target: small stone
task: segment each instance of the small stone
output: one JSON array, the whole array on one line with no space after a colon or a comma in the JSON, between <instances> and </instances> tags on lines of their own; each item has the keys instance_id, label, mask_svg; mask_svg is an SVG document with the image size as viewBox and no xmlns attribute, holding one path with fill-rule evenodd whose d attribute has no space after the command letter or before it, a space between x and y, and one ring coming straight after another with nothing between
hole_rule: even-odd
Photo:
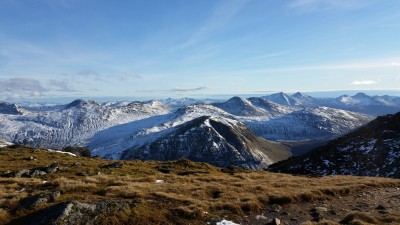
<instances>
[{"instance_id":1,"label":"small stone","mask_svg":"<svg viewBox=\"0 0 400 225\"><path fill-rule=\"evenodd\" d=\"M282 208L282 206L278 204L274 204L270 206L270 212L279 212Z\"/></svg>"},{"instance_id":2,"label":"small stone","mask_svg":"<svg viewBox=\"0 0 400 225\"><path fill-rule=\"evenodd\" d=\"M325 207L321 207L323 206L319 207L315 207L313 210L313 211L320 212L326 212L329 210Z\"/></svg>"},{"instance_id":3,"label":"small stone","mask_svg":"<svg viewBox=\"0 0 400 225\"><path fill-rule=\"evenodd\" d=\"M38 176L42 176L48 174L46 172L39 170L34 170L31 174L30 176L33 178Z\"/></svg>"},{"instance_id":4,"label":"small stone","mask_svg":"<svg viewBox=\"0 0 400 225\"><path fill-rule=\"evenodd\" d=\"M31 206L32 208L38 205L48 202L48 199L46 198L37 198L32 204Z\"/></svg>"},{"instance_id":5,"label":"small stone","mask_svg":"<svg viewBox=\"0 0 400 225\"><path fill-rule=\"evenodd\" d=\"M83 165L79 162L76 162L72 164L71 167L77 167Z\"/></svg>"},{"instance_id":6,"label":"small stone","mask_svg":"<svg viewBox=\"0 0 400 225\"><path fill-rule=\"evenodd\" d=\"M281 225L282 224L280 219L276 218L275 218L269 223L267 224L270 225Z\"/></svg>"},{"instance_id":7,"label":"small stone","mask_svg":"<svg viewBox=\"0 0 400 225\"><path fill-rule=\"evenodd\" d=\"M381 205L379 205L374 209L380 210L384 210L387 208L385 206L380 204Z\"/></svg>"},{"instance_id":8,"label":"small stone","mask_svg":"<svg viewBox=\"0 0 400 225\"><path fill-rule=\"evenodd\" d=\"M53 192L52 192L49 197L51 197L48 199L52 202L54 202L61 194L62 193L58 190L57 190Z\"/></svg>"},{"instance_id":9,"label":"small stone","mask_svg":"<svg viewBox=\"0 0 400 225\"><path fill-rule=\"evenodd\" d=\"M285 211L280 214L282 215L287 215L285 216L289 215L289 212Z\"/></svg>"},{"instance_id":10,"label":"small stone","mask_svg":"<svg viewBox=\"0 0 400 225\"><path fill-rule=\"evenodd\" d=\"M267 217L263 215L257 215L255 218L258 220L268 220L268 217Z\"/></svg>"}]
</instances>

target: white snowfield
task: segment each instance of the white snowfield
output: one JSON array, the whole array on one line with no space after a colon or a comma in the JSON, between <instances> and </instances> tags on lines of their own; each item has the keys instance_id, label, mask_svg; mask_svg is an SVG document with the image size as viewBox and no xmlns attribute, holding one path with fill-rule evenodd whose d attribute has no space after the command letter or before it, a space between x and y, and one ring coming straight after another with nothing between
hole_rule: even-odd
<instances>
[{"instance_id":1,"label":"white snowfield","mask_svg":"<svg viewBox=\"0 0 400 225\"><path fill-rule=\"evenodd\" d=\"M219 117L242 122L259 136L274 140L300 140L320 138L331 138L348 132L370 121L372 117L359 113L325 107L300 107L298 102L296 106L278 104L263 98L253 98L245 99L236 97L223 103L207 104L198 104L179 106L185 102L194 102L193 98L181 101L115 102L99 103L92 101L77 100L67 105L31 105L24 108L11 104L4 104L0 111L0 140L31 146L56 149L68 146L85 146L92 150L92 154L117 159L123 150L148 143L173 131L177 126L194 119L203 116ZM302 97L308 102L312 101L309 96L302 95L297 93L295 97L299 103Z\"/></svg>"}]
</instances>

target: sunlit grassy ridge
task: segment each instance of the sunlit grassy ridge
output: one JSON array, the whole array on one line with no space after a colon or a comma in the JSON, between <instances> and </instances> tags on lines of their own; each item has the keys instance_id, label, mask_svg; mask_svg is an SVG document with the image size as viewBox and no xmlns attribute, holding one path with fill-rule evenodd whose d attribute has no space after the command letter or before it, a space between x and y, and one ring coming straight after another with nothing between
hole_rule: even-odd
<instances>
[{"instance_id":1,"label":"sunlit grassy ridge","mask_svg":"<svg viewBox=\"0 0 400 225\"><path fill-rule=\"evenodd\" d=\"M98 224L203 224L211 218L226 218L239 221L244 215L257 213L272 204L290 204L298 202L329 198L339 195L344 195L364 188L387 186L400 186L400 180L381 178L341 176L313 177L296 176L260 171L239 170L234 168L228 169L220 169L205 163L195 163L184 159L171 162L163 162L123 161L123 166L119 168L108 168L104 166L114 162L95 158L76 157L58 153L50 153L44 150L22 147L0 148L0 174L10 171L35 168L57 162L59 166L59 171L36 178L0 178L0 223L4 223L58 203L68 201L91 202L105 201L112 202L123 202L129 204L129 209L110 215L99 216ZM20 210L16 211L22 199L42 193L47 193L56 190L60 190L61 194L54 202L46 202L32 209Z\"/></svg>"}]
</instances>

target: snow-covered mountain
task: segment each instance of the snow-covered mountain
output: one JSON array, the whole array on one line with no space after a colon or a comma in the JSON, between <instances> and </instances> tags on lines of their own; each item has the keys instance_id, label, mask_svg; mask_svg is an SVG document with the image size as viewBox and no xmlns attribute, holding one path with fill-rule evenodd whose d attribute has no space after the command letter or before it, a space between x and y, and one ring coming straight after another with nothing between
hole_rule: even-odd
<instances>
[{"instance_id":1,"label":"snow-covered mountain","mask_svg":"<svg viewBox=\"0 0 400 225\"><path fill-rule=\"evenodd\" d=\"M343 95L336 98L314 98L305 94L298 92L294 94L290 95L282 92L262 97L263 98L282 105L302 107L308 108L313 107L318 107L323 106L340 109L367 114L372 116L376 116L394 113L400 111L400 97L390 96L370 96L360 92L352 96L347 95Z\"/></svg>"},{"instance_id":2,"label":"snow-covered mountain","mask_svg":"<svg viewBox=\"0 0 400 225\"><path fill-rule=\"evenodd\" d=\"M0 102L0 113L3 114L18 115L22 115L27 112L26 111L20 107L15 104L11 104L6 102Z\"/></svg>"},{"instance_id":3,"label":"snow-covered mountain","mask_svg":"<svg viewBox=\"0 0 400 225\"><path fill-rule=\"evenodd\" d=\"M262 97L263 98L269 100L278 104L290 106L301 106L305 107L318 106L319 101L316 99L310 96L300 92L295 93L291 95L281 92L270 95Z\"/></svg>"},{"instance_id":4,"label":"snow-covered mountain","mask_svg":"<svg viewBox=\"0 0 400 225\"><path fill-rule=\"evenodd\" d=\"M338 174L368 176L379 176L400 178L400 113L379 117L368 124L342 137L336 139L301 156L294 157L271 166L271 170L281 172L300 174L310 174L319 175Z\"/></svg>"},{"instance_id":5,"label":"snow-covered mountain","mask_svg":"<svg viewBox=\"0 0 400 225\"><path fill-rule=\"evenodd\" d=\"M344 95L334 99L326 99L320 102L320 105L324 105L330 107L343 109L356 112L359 112L371 115L376 116L395 113L400 111L400 105L398 101L399 97L387 96L369 96L363 93L358 93L353 96Z\"/></svg>"},{"instance_id":6,"label":"snow-covered mountain","mask_svg":"<svg viewBox=\"0 0 400 225\"><path fill-rule=\"evenodd\" d=\"M267 102L261 102L261 98L259 102L255 99L251 101L247 99L239 97L234 97L225 102L212 104L215 106L233 115L240 116L245 116L249 117L254 116L265 116L270 115L269 110L265 109L261 107L257 107L263 104L266 106L264 107L269 107ZM258 106L253 105L253 102L258 104Z\"/></svg>"},{"instance_id":7,"label":"snow-covered mountain","mask_svg":"<svg viewBox=\"0 0 400 225\"><path fill-rule=\"evenodd\" d=\"M267 139L278 140L293 140L316 139L329 139L346 133L370 121L371 117L358 113L337 109L326 107L296 107L277 104L263 98L251 98L247 99L235 97L223 103L213 104L216 106L233 115L238 120L245 124L259 136Z\"/></svg>"},{"instance_id":8,"label":"snow-covered mountain","mask_svg":"<svg viewBox=\"0 0 400 225\"><path fill-rule=\"evenodd\" d=\"M202 116L223 117L223 118L234 119L233 116L220 109L210 105L189 105L171 111L165 114L152 116L142 119L129 122L108 128L98 132L89 139L87 145L92 150L92 154L114 159L119 158L122 151L131 148L140 146L144 144L149 143L171 132L177 126Z\"/></svg>"},{"instance_id":9,"label":"snow-covered mountain","mask_svg":"<svg viewBox=\"0 0 400 225\"><path fill-rule=\"evenodd\" d=\"M267 139L278 140L294 140L329 139L345 133L368 122L370 118L362 114L327 107L309 108L280 105L262 98L251 98L247 99L235 97L226 102L213 104L215 105L199 104L189 105L178 108L172 108L159 101L137 102L119 102L99 103L92 101L76 100L58 110L54 109L47 111L31 111L25 110L20 114L0 114L0 139L19 144L23 144L36 147L55 148L60 148L68 146L85 146L92 150L92 154L104 157L118 159L124 150L136 148L153 142L172 132L178 126L203 116L207 116L235 120L243 123L259 136Z\"/></svg>"},{"instance_id":10,"label":"snow-covered mountain","mask_svg":"<svg viewBox=\"0 0 400 225\"><path fill-rule=\"evenodd\" d=\"M113 126L131 121L142 119L156 115L167 113L168 111L161 103L154 101L146 103L132 103L126 106L113 108L91 101L76 100L60 110L50 111L26 111L22 114L13 115L5 114L0 114L0 139L12 142L18 144L23 144L31 146L51 148L59 148L71 145L85 145L87 139L99 131L107 128Z\"/></svg>"},{"instance_id":11,"label":"snow-covered mountain","mask_svg":"<svg viewBox=\"0 0 400 225\"><path fill-rule=\"evenodd\" d=\"M174 160L184 157L191 160L201 162L206 162L221 167L226 167L232 165L248 168L257 169L265 168L269 165L275 162L286 159L290 156L290 152L288 148L280 144L268 141L258 137L243 124L238 121L219 117L202 116L177 126L171 131L157 139L147 144L137 147L131 148L125 151L122 156L123 159L134 159L157 160L163 161Z\"/></svg>"}]
</instances>

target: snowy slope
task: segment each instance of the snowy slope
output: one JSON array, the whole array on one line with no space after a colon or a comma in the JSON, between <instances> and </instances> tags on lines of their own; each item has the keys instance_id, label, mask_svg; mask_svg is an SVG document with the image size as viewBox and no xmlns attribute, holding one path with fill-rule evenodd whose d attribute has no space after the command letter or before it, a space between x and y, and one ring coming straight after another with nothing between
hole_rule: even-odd
<instances>
[{"instance_id":1,"label":"snowy slope","mask_svg":"<svg viewBox=\"0 0 400 225\"><path fill-rule=\"evenodd\" d=\"M369 121L370 118L358 113L353 113L341 110L324 107L314 108L306 108L280 105L261 98L251 98L247 99L236 97L225 102L212 105L199 104L184 106L177 109L171 109L162 102L158 101L138 102L110 102L101 104L93 101L76 100L58 110L40 111L30 111L24 110L22 115L0 114L0 139L15 143L38 147L51 148L61 148L67 146L85 146L92 150L92 154L115 159L119 158L123 150L140 146L155 141L173 131L177 126L202 116L210 116L240 121L250 128L257 135L267 139L284 140L329 139L345 133Z\"/></svg>"},{"instance_id":2,"label":"snowy slope","mask_svg":"<svg viewBox=\"0 0 400 225\"><path fill-rule=\"evenodd\" d=\"M283 105L292 106L298 105L298 104L294 98L293 98L289 95L285 93L281 92L266 96L262 97L264 98L271 101L276 103L279 104Z\"/></svg>"},{"instance_id":3,"label":"snowy slope","mask_svg":"<svg viewBox=\"0 0 400 225\"><path fill-rule=\"evenodd\" d=\"M92 154L110 158L118 158L123 150L148 143L167 134L177 126L202 116L210 116L234 119L233 116L216 107L209 105L191 105L182 107L167 114L160 115L156 115L143 119L134 121L105 129L95 134L89 141L87 145L92 151Z\"/></svg>"},{"instance_id":4,"label":"snowy slope","mask_svg":"<svg viewBox=\"0 0 400 225\"><path fill-rule=\"evenodd\" d=\"M400 111L400 101L398 101L399 97L387 96L369 96L363 93L358 93L353 96L344 95L334 99L325 99L320 101L320 105L352 111L371 115L376 116L395 113Z\"/></svg>"},{"instance_id":5,"label":"snowy slope","mask_svg":"<svg viewBox=\"0 0 400 225\"><path fill-rule=\"evenodd\" d=\"M6 102L0 102L0 114L20 115L22 115L27 112L26 111L15 104L11 104Z\"/></svg>"},{"instance_id":6,"label":"snowy slope","mask_svg":"<svg viewBox=\"0 0 400 225\"><path fill-rule=\"evenodd\" d=\"M316 149L301 156L291 158L285 161L272 165L271 170L275 171L299 174L315 174L319 175L338 174L368 176L379 176L400 178L400 113L379 117L375 120L351 133L332 141L327 144Z\"/></svg>"},{"instance_id":7,"label":"snowy slope","mask_svg":"<svg viewBox=\"0 0 400 225\"><path fill-rule=\"evenodd\" d=\"M275 140L295 140L318 139L330 139L346 133L365 124L371 120L371 118L363 114L325 107L320 107L316 108L312 108L300 109L277 117L269 118L262 117L256 118L240 118L245 124L258 135L264 138Z\"/></svg>"},{"instance_id":8,"label":"snowy slope","mask_svg":"<svg viewBox=\"0 0 400 225\"><path fill-rule=\"evenodd\" d=\"M139 103L133 103L126 106L114 108L107 107L91 101L76 100L61 110L40 112L41 111L27 111L22 115L16 115L0 114L0 139L12 142L18 144L22 144L47 148L53 148L64 147L70 145L84 145L87 139L99 131L112 126L161 114L167 113L168 109L164 108L159 102Z\"/></svg>"},{"instance_id":9,"label":"snowy slope","mask_svg":"<svg viewBox=\"0 0 400 225\"><path fill-rule=\"evenodd\" d=\"M267 139L278 140L293 140L316 139L330 139L346 133L370 121L371 117L358 113L326 107L319 107L315 108L311 107L296 107L277 104L262 98L251 98L247 99L235 97L223 103L213 104L216 106L234 115L236 119L244 123L259 136Z\"/></svg>"},{"instance_id":10,"label":"snowy slope","mask_svg":"<svg viewBox=\"0 0 400 225\"><path fill-rule=\"evenodd\" d=\"M253 169L262 169L275 162L286 159L290 156L290 152L288 148L280 144L267 141L258 137L243 124L238 121L219 117L201 116L176 127L168 133L150 143L141 146L128 149L122 156L123 159L134 159L157 160L165 161L170 160L175 160L184 157L193 161L206 162L221 167L225 167L233 165Z\"/></svg>"},{"instance_id":11,"label":"snowy slope","mask_svg":"<svg viewBox=\"0 0 400 225\"><path fill-rule=\"evenodd\" d=\"M269 115L268 111L262 108L253 105L252 102L247 99L239 97L234 97L225 102L219 103L214 103L214 107L215 106L231 114L238 116L264 116Z\"/></svg>"}]
</instances>

